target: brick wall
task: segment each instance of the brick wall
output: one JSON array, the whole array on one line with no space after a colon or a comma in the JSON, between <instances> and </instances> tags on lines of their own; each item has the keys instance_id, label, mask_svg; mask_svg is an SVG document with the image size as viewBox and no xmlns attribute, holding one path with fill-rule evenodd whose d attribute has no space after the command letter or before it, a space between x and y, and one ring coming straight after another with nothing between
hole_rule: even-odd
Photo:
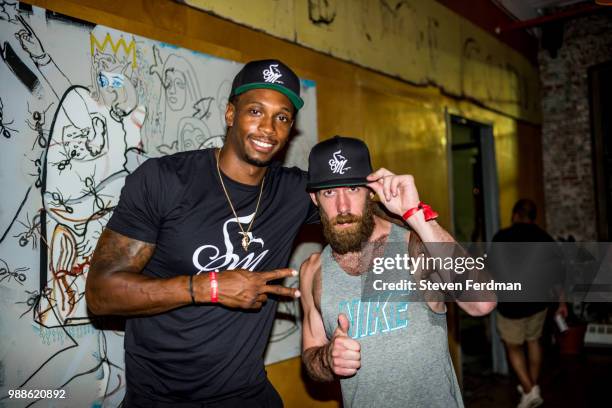
<instances>
[{"instance_id":1,"label":"brick wall","mask_svg":"<svg viewBox=\"0 0 612 408\"><path fill-rule=\"evenodd\" d=\"M592 139L589 112L588 69L589 67L612 59L612 13L608 12L578 18L565 23L563 44L556 58L552 58L546 49L539 52L540 73L542 85L542 144L547 231L554 237L565 237L571 234L579 241L597 240L594 180L592 157Z\"/></svg>"}]
</instances>

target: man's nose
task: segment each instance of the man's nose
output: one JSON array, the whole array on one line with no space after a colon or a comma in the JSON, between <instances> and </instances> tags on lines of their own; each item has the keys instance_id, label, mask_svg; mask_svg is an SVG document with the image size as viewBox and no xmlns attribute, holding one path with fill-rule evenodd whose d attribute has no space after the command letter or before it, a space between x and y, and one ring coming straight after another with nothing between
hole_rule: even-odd
<instances>
[{"instance_id":1,"label":"man's nose","mask_svg":"<svg viewBox=\"0 0 612 408\"><path fill-rule=\"evenodd\" d=\"M350 213L350 202L346 193L344 189L341 189L338 194L337 196L336 207L338 213L341 214L345 214Z\"/></svg>"},{"instance_id":2,"label":"man's nose","mask_svg":"<svg viewBox=\"0 0 612 408\"><path fill-rule=\"evenodd\" d=\"M273 123L273 119L271 116L267 115L262 115L261 119L259 123L259 129L264 135L268 137L272 135L274 132Z\"/></svg>"}]
</instances>

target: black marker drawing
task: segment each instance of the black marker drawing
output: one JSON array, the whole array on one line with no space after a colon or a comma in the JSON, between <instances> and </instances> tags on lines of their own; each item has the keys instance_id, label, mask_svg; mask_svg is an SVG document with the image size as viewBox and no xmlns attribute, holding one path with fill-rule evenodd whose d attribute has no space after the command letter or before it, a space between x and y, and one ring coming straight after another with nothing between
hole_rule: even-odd
<instances>
[{"instance_id":1,"label":"black marker drawing","mask_svg":"<svg viewBox=\"0 0 612 408\"><path fill-rule=\"evenodd\" d=\"M105 212L113 210L112 209L109 204L104 203L104 198L108 199L113 197L108 194L103 194L98 191L102 190L96 186L95 175L95 166L94 168L93 175L88 176L81 180L85 188L81 190L84 196L90 195L89 196L93 197L93 203L92 213L95 214L101 211ZM110 199L108 202L110 203Z\"/></svg>"},{"instance_id":2,"label":"black marker drawing","mask_svg":"<svg viewBox=\"0 0 612 408\"><path fill-rule=\"evenodd\" d=\"M68 200L64 199L62 192L58 191L50 193L52 199L49 203L56 208L58 208L62 207L64 212L68 214L72 214L74 212L73 208L69 206L66 202L70 200L70 197Z\"/></svg>"},{"instance_id":3,"label":"black marker drawing","mask_svg":"<svg viewBox=\"0 0 612 408\"><path fill-rule=\"evenodd\" d=\"M180 151L200 149L208 147L219 146L222 139L213 135L205 121L211 118L212 114L211 109L215 98L211 96L202 96L197 72L191 63L184 57L171 53L164 60L158 47L153 45L154 62L149 68L149 74L157 78L160 86L158 103L155 107L153 115L155 122L152 127L153 138L159 137L160 142L156 148L161 154L169 154Z\"/></svg>"},{"instance_id":4,"label":"black marker drawing","mask_svg":"<svg viewBox=\"0 0 612 408\"><path fill-rule=\"evenodd\" d=\"M40 213L37 213L30 222L29 215L26 214L26 223L19 221L17 222L20 224L26 229L13 237L17 238L20 246L23 247L27 246L31 240L32 245L32 249L37 249L37 240L39 239L41 232L41 217Z\"/></svg>"},{"instance_id":5,"label":"black marker drawing","mask_svg":"<svg viewBox=\"0 0 612 408\"><path fill-rule=\"evenodd\" d=\"M15 302L15 304L24 304L27 306L27 310L20 315L20 319L24 316L30 312L34 310L40 300L41 295L40 295L38 291L27 291L28 290L25 291L28 296L28 298L24 301L19 302Z\"/></svg>"},{"instance_id":6,"label":"black marker drawing","mask_svg":"<svg viewBox=\"0 0 612 408\"><path fill-rule=\"evenodd\" d=\"M104 400L108 398L119 390L123 385L122 377L124 369L109 358L107 343L107 334L100 330L95 333L97 340L97 350L93 353L91 353L89 359L92 360L93 365L73 375L63 382L49 386L48 389L64 389L77 378L94 373L100 384L98 385L100 398L98 397L100 404L94 406L103 406ZM24 388L40 374L44 376L45 370L56 360L62 357L72 349L75 354L81 345L65 326L59 326L60 333L70 344L56 351L45 360L15 388ZM22 317L32 311L36 316L36 311L40 304L42 299L48 298L51 294L49 290L45 290L41 295L36 291L26 291L27 299L15 304L25 304L28 309L19 316ZM118 377L114 389L110 391L111 377L113 374ZM29 403L26 408L36 404L40 399ZM0 400L0 402L8 398L4 395ZM49 313L55 313L55 310L51 309ZM118 370L120 373L113 373Z\"/></svg>"},{"instance_id":7,"label":"black marker drawing","mask_svg":"<svg viewBox=\"0 0 612 408\"><path fill-rule=\"evenodd\" d=\"M28 54L38 69L41 75L57 98L62 94L64 90L71 85L67 77L59 68L51 57L46 51L38 37L30 26L21 15L17 15L17 19L20 23L22 27L15 35L24 51ZM28 82L34 75L35 83L31 84L30 92L36 93L39 86L38 78L25 66L21 60L17 57L16 66L12 69L14 73L16 68L19 72L23 72L24 78L19 78L27 85ZM10 48L11 53L13 48ZM24 66L27 71L24 71Z\"/></svg>"},{"instance_id":8,"label":"black marker drawing","mask_svg":"<svg viewBox=\"0 0 612 408\"><path fill-rule=\"evenodd\" d=\"M71 170L71 160L77 156L77 151L71 149L69 153L65 152L60 152L60 154L65 158L55 163L50 163L54 166L57 166L60 172L67 168L68 166Z\"/></svg>"},{"instance_id":9,"label":"black marker drawing","mask_svg":"<svg viewBox=\"0 0 612 408\"><path fill-rule=\"evenodd\" d=\"M27 108L30 115L26 120L28 127L36 132L37 136L33 145L31 149L34 149L34 145L37 143L41 149L47 147L47 142L48 131L42 128L45 123L45 117L46 113L50 108L54 104L52 103L45 109L41 112L36 110L34 112L30 111L29 102Z\"/></svg>"},{"instance_id":10,"label":"black marker drawing","mask_svg":"<svg viewBox=\"0 0 612 408\"><path fill-rule=\"evenodd\" d=\"M12 120L9 122L4 122L3 111L3 105L1 97L0 100L0 131L4 137L8 139L12 136L11 132L17 132L19 131L15 129L8 126L9 125L13 124L14 121Z\"/></svg>"},{"instance_id":11,"label":"black marker drawing","mask_svg":"<svg viewBox=\"0 0 612 408\"><path fill-rule=\"evenodd\" d=\"M95 243L118 201L120 192L127 174L128 152L138 152L142 143L140 132L145 116L145 109L138 105L138 95L133 84L133 64L130 53L120 54L121 47L110 48L112 52L92 47L92 63L90 67L91 86L87 87L76 85L70 86L61 97L51 124L45 159L45 178L42 188L43 202L47 219L46 235L50 238L45 268L49 268L49 280L47 284L52 290L52 295L41 299L37 321L41 324L50 327L88 324L89 318L84 300L85 281ZM106 38L103 42L91 40L104 49L109 40L117 44L123 39L115 40L108 32L95 30L89 34L91 38Z\"/></svg>"},{"instance_id":12,"label":"black marker drawing","mask_svg":"<svg viewBox=\"0 0 612 408\"><path fill-rule=\"evenodd\" d=\"M16 221L18 216L25 204L27 200L32 187L29 187L26 192L24 197L21 202L15 214L7 227L0 238L0 245L4 240L13 226Z\"/></svg>"},{"instance_id":13,"label":"black marker drawing","mask_svg":"<svg viewBox=\"0 0 612 408\"><path fill-rule=\"evenodd\" d=\"M16 23L16 19L15 17L17 12L16 7L18 2L16 1L0 0L0 21L5 21L11 23Z\"/></svg>"},{"instance_id":14,"label":"black marker drawing","mask_svg":"<svg viewBox=\"0 0 612 408\"><path fill-rule=\"evenodd\" d=\"M43 47L41 42L23 16L16 14L14 23L18 27L14 35L19 42L22 48L27 54L38 69L39 73L48 85L50 89L56 97L65 89L70 86L70 82ZM38 78L23 62L6 40L4 46L0 46L0 55L9 68L26 87L30 93L35 95L38 99L42 99L44 95L41 91L42 87ZM44 118L41 113L40 121L35 119L32 112L33 122L27 119L26 123L33 125L38 135L33 144L48 144L47 131L43 128ZM42 164L46 162L46 147L40 157L34 161L36 173L30 175L37 176L34 183L36 188L42 188L45 171ZM7 227L1 226L4 230L0 239L0 243L2 243L15 222L28 198L29 193L32 187L29 186L19 206ZM8 133L2 132L5 138L10 136L12 128L7 128L3 126L2 130L7 130ZM41 122L39 126L37 130L37 122ZM46 112L47 108L42 111ZM6 4L11 2L3 2ZM0 123L4 123L1 119Z\"/></svg>"},{"instance_id":15,"label":"black marker drawing","mask_svg":"<svg viewBox=\"0 0 612 408\"><path fill-rule=\"evenodd\" d=\"M221 130L226 128L225 116L225 112L231 90L232 82L228 80L225 80L220 83L217 89L216 96L217 109L219 122Z\"/></svg>"},{"instance_id":16,"label":"black marker drawing","mask_svg":"<svg viewBox=\"0 0 612 408\"><path fill-rule=\"evenodd\" d=\"M40 82L36 76L20 58L15 52L9 43L5 41L3 47L0 47L0 55L9 68L26 88L27 88L30 93L39 94Z\"/></svg>"},{"instance_id":17,"label":"black marker drawing","mask_svg":"<svg viewBox=\"0 0 612 408\"><path fill-rule=\"evenodd\" d=\"M42 185L42 175L43 177L42 170L42 158L39 158L35 160L31 160L34 164L35 170L36 168L36 172L35 174L31 173L28 175L35 176L36 176L35 185L36 188L40 188ZM43 151L43 155L44 157L44 153Z\"/></svg>"},{"instance_id":18,"label":"black marker drawing","mask_svg":"<svg viewBox=\"0 0 612 408\"><path fill-rule=\"evenodd\" d=\"M21 285L26 281L26 275L23 273L31 268L25 267L17 268L12 271L4 259L0 259L0 283L6 279L9 281L14 280Z\"/></svg>"},{"instance_id":19,"label":"black marker drawing","mask_svg":"<svg viewBox=\"0 0 612 408\"><path fill-rule=\"evenodd\" d=\"M10 209L1 211L0 250L0 289L8 293L7 310L12 313L9 341L24 338L24 343L38 345L33 351L9 349L28 361L28 370L16 365L14 357L0 362L6 369L7 385L24 388L44 385L48 389L87 387L90 399L79 406L112 406L119 402L125 385L122 363L123 339L120 331L99 329L88 313L84 295L92 254L98 239L116 206L127 175L148 158L143 152L171 153L222 145L225 128L224 114L233 74L239 70L239 64L209 57L100 26L76 24L68 20L59 23L52 14L22 7L14 13L16 2L0 0L0 18L9 38L0 38L1 69L11 77L13 84L2 93L0 103L0 143L10 160L0 160L0 172L11 175L3 186ZM283 323L273 339L275 344L294 335L299 328L296 304L286 304L281 311ZM12 265L9 257L15 250L19 255L35 253L26 264ZM0 395L0 406L4 403L5 395Z\"/></svg>"}]
</instances>

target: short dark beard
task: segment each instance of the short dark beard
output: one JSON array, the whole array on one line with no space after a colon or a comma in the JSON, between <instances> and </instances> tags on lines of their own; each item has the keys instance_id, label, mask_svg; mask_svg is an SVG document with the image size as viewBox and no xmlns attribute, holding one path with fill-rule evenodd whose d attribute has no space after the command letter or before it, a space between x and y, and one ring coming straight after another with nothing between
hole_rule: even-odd
<instances>
[{"instance_id":1,"label":"short dark beard","mask_svg":"<svg viewBox=\"0 0 612 408\"><path fill-rule=\"evenodd\" d=\"M362 216L356 216L352 214L347 214L339 215L330 220L325 213L321 210L321 219L324 237L330 245L334 253L342 255L352 252L360 252L364 243L368 241L374 229L373 202L368 195L366 199ZM356 227L352 227L348 230L337 231L333 228L338 223L354 222L357 223Z\"/></svg>"},{"instance_id":2,"label":"short dark beard","mask_svg":"<svg viewBox=\"0 0 612 408\"><path fill-rule=\"evenodd\" d=\"M225 138L225 143L232 143L236 152L243 161L249 164L257 167L264 168L269 166L273 159L265 161L259 160L255 158L249 156L245 150L243 143L242 146L238 140L239 136L232 133L232 127L228 127Z\"/></svg>"},{"instance_id":3,"label":"short dark beard","mask_svg":"<svg viewBox=\"0 0 612 408\"><path fill-rule=\"evenodd\" d=\"M250 157L245 151L242 156L243 160L247 163L257 167L268 167L270 164L272 160L264 161Z\"/></svg>"},{"instance_id":4,"label":"short dark beard","mask_svg":"<svg viewBox=\"0 0 612 408\"><path fill-rule=\"evenodd\" d=\"M251 165L262 168L268 167L274 159L271 159L267 161L263 161L249 156L244 149L238 149L238 150L243 161ZM237 115L239 111L238 105L241 94L239 95L230 96L228 102L234 106L235 114ZM226 131L225 140L229 139L228 136L231 130L231 126L229 126ZM295 109L292 104L293 110L293 120L295 120L297 113Z\"/></svg>"}]
</instances>

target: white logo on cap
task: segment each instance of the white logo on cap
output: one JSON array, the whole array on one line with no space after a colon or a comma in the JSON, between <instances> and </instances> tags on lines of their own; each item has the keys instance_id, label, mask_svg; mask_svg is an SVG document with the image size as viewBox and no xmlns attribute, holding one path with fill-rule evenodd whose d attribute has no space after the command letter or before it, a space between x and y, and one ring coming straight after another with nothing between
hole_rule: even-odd
<instances>
[{"instance_id":1,"label":"white logo on cap","mask_svg":"<svg viewBox=\"0 0 612 408\"><path fill-rule=\"evenodd\" d=\"M344 167L348 163L348 159L341 155L341 149L333 153L333 158L328 161L332 173L337 174L344 175L346 171L352 167Z\"/></svg>"},{"instance_id":2,"label":"white logo on cap","mask_svg":"<svg viewBox=\"0 0 612 408\"><path fill-rule=\"evenodd\" d=\"M263 75L265 82L274 83L278 83L283 84L283 81L278 80L282 75L279 69L278 68L278 64L271 64L268 69L263 70Z\"/></svg>"}]
</instances>

